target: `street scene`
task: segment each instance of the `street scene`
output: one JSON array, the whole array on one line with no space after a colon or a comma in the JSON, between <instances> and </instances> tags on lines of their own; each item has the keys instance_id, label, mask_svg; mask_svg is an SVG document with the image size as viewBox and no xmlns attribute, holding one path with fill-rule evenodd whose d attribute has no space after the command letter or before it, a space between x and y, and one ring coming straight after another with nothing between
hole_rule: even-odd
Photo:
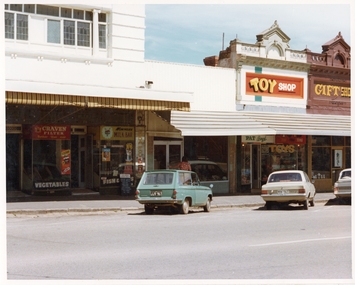
<instances>
[{"instance_id":1,"label":"street scene","mask_svg":"<svg viewBox=\"0 0 355 285\"><path fill-rule=\"evenodd\" d=\"M37 215L13 215L7 218L7 272L9 280L140 280L144 281L151 280L173 279L182 280L215 279L232 280L261 279L259 280L294 279L298 282L313 279L327 280L332 279L346 281L352 278L351 243L351 207L347 205L340 205L318 202L306 212L300 207L288 207L283 209L268 211L264 206L256 207L236 207L212 208L211 212L206 213L201 209L191 209L188 215L172 214L168 211L159 211L152 215L146 215L142 209L126 211L95 213L53 213Z\"/></svg>"},{"instance_id":2,"label":"street scene","mask_svg":"<svg viewBox=\"0 0 355 285\"><path fill-rule=\"evenodd\" d=\"M352 3L321 4L310 0L306 4L154 4L101 3L35 4L8 3L3 5L4 23L4 75L5 152L3 186L6 203L6 256L6 281L42 282L111 281L115 284L138 284L151 281L155 284L167 284L166 280L184 283L196 281L204 285L218 281L274 283L293 280L297 283L332 280L335 284L352 282L352 276L351 169L352 160L350 23Z\"/></svg>"}]
</instances>

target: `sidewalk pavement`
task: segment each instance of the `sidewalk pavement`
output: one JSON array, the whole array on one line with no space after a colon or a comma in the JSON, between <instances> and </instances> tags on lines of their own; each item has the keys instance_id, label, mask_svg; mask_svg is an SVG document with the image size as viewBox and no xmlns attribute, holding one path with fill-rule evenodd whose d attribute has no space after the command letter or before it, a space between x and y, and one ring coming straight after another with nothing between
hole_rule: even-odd
<instances>
[{"instance_id":1,"label":"sidewalk pavement","mask_svg":"<svg viewBox=\"0 0 355 285\"><path fill-rule=\"evenodd\" d=\"M7 202L6 205L8 215L21 215L26 214L33 215L38 214L61 213L72 213L105 212L132 211L143 210L144 206L139 203L132 197L131 199L89 200L52 201L28 202ZM231 196L215 196L213 199L211 208L253 207L262 207L266 204L259 195L235 195ZM315 199L315 203L326 203L330 200L336 199L333 193L317 193Z\"/></svg>"}]
</instances>

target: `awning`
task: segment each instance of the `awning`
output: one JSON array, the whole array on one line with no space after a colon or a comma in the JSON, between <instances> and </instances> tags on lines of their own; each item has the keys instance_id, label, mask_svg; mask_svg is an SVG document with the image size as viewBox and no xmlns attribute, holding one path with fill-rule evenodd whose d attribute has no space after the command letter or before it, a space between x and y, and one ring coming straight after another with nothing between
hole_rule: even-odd
<instances>
[{"instance_id":1,"label":"awning","mask_svg":"<svg viewBox=\"0 0 355 285\"><path fill-rule=\"evenodd\" d=\"M88 96L67 95L19 92L14 92L6 91L6 104L46 105L55 106L71 106L97 108L111 108L135 110L167 111L169 110L190 111L190 102L180 102L157 100L147 100L124 98L115 98Z\"/></svg>"},{"instance_id":2,"label":"awning","mask_svg":"<svg viewBox=\"0 0 355 285\"><path fill-rule=\"evenodd\" d=\"M197 111L185 112L171 111L171 124L181 131L183 136L224 136L247 135L274 135L278 134L293 135L322 135L345 136L351 136L351 116L327 115L306 114L286 113L254 112L246 111L224 112L213 112Z\"/></svg>"}]
</instances>

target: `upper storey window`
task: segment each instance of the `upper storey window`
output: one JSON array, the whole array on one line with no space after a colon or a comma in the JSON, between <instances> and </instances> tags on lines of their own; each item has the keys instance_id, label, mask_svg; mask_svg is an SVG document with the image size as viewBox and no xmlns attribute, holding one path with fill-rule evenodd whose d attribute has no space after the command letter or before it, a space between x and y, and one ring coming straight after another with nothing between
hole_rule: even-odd
<instances>
[{"instance_id":1,"label":"upper storey window","mask_svg":"<svg viewBox=\"0 0 355 285\"><path fill-rule=\"evenodd\" d=\"M29 31L30 14L37 14L37 16L43 17L46 33L46 39L47 43L56 44L61 44L70 46L87 47L91 48L94 40L98 41L100 49L107 49L106 41L107 33L106 14L102 13L98 14L97 21L94 20L93 12L84 10L36 4L5 4L5 38L9 39L24 40L29 40L29 33L37 31ZM96 39L93 39L93 25L98 25L98 34Z\"/></svg>"}]
</instances>

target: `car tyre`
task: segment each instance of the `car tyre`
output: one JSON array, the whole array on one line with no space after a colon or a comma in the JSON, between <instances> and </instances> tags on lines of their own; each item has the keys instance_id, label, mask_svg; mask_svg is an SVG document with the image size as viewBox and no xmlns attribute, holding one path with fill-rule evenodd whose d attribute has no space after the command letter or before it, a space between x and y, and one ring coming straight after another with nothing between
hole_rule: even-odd
<instances>
[{"instance_id":1,"label":"car tyre","mask_svg":"<svg viewBox=\"0 0 355 285\"><path fill-rule=\"evenodd\" d=\"M265 205L267 210L271 210L272 208L272 202L268 201L267 201Z\"/></svg>"},{"instance_id":2,"label":"car tyre","mask_svg":"<svg viewBox=\"0 0 355 285\"><path fill-rule=\"evenodd\" d=\"M314 205L314 196L312 200L310 200L310 206L313 207L314 207L315 203Z\"/></svg>"},{"instance_id":3,"label":"car tyre","mask_svg":"<svg viewBox=\"0 0 355 285\"><path fill-rule=\"evenodd\" d=\"M146 215L147 214L148 215L152 215L154 212L154 207L149 206L145 205L144 207Z\"/></svg>"},{"instance_id":4,"label":"car tyre","mask_svg":"<svg viewBox=\"0 0 355 285\"><path fill-rule=\"evenodd\" d=\"M183 203L180 207L180 213L183 214L188 214L189 210L189 200L187 199L185 199Z\"/></svg>"},{"instance_id":5,"label":"car tyre","mask_svg":"<svg viewBox=\"0 0 355 285\"><path fill-rule=\"evenodd\" d=\"M308 206L309 204L308 197L303 203L303 208L304 210L308 210Z\"/></svg>"},{"instance_id":6,"label":"car tyre","mask_svg":"<svg viewBox=\"0 0 355 285\"><path fill-rule=\"evenodd\" d=\"M209 196L206 203L207 204L203 207L204 211L205 212L210 212L211 206L211 199Z\"/></svg>"}]
</instances>

